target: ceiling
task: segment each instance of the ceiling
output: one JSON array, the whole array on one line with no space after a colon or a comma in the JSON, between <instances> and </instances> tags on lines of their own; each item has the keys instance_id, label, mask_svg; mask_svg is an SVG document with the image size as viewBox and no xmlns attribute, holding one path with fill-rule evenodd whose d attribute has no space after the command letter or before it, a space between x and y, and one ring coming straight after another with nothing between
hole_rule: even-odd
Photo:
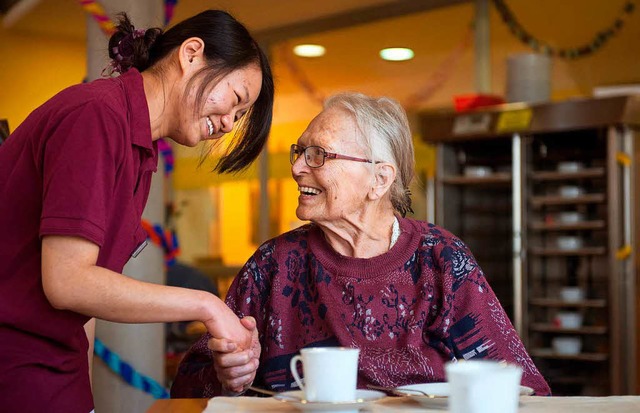
<instances>
[{"instance_id":1,"label":"ceiling","mask_svg":"<svg viewBox=\"0 0 640 413\"><path fill-rule=\"evenodd\" d=\"M321 1L279 0L274 1L256 0L181 0L176 3L172 22L179 21L205 9L220 9L228 11L247 26L257 37L270 42L315 32L338 28L385 18L467 2L472 0L325 0ZM0 14L5 19L10 18L10 26L12 30L42 34L80 38L84 38L86 32L84 14L77 0L0 0ZM106 5L127 3L122 0L97 2ZM14 15L19 15L19 19L13 19Z\"/></svg>"}]
</instances>

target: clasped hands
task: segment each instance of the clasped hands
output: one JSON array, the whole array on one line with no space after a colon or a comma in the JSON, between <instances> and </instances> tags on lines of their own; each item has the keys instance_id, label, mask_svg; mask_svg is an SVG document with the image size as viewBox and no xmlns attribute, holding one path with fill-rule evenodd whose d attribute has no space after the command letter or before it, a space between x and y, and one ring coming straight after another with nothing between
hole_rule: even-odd
<instances>
[{"instance_id":1,"label":"clasped hands","mask_svg":"<svg viewBox=\"0 0 640 413\"><path fill-rule=\"evenodd\" d=\"M252 317L244 317L239 321L251 335L250 341L240 344L225 338L211 338L208 343L208 347L213 351L214 367L218 381L220 382L224 391L234 394L243 393L253 383L259 364L261 349L255 319Z\"/></svg>"}]
</instances>

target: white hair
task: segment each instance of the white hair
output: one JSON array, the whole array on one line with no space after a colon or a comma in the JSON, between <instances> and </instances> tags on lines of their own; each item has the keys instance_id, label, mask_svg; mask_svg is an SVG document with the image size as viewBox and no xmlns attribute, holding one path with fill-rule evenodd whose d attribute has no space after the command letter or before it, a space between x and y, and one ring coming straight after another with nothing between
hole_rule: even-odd
<instances>
[{"instance_id":1,"label":"white hair","mask_svg":"<svg viewBox=\"0 0 640 413\"><path fill-rule=\"evenodd\" d=\"M394 165L397 172L395 180L391 186L390 191L391 202L395 210L403 216L411 209L411 200L408 188L414 176L415 170L415 159L413 142L406 113L400 104L391 98L385 97L374 98L360 93L348 92L334 95L328 98L323 105L325 109L335 107L342 108L352 115L355 120L361 135L360 137L369 158L375 162L385 162Z\"/></svg>"}]
</instances>

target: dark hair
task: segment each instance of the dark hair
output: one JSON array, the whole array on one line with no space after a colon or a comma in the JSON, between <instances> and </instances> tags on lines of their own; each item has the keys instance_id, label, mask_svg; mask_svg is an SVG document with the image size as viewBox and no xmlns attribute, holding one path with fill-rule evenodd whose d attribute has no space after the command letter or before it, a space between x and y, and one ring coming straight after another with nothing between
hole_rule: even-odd
<instances>
[{"instance_id":1,"label":"dark hair","mask_svg":"<svg viewBox=\"0 0 640 413\"><path fill-rule=\"evenodd\" d=\"M124 72L132 67L140 71L152 68L190 37L198 37L205 43L204 56L210 64L196 74L186 86L190 87L197 77L203 79L196 93L197 106L204 104L202 97L211 84L233 71L255 64L260 67L262 74L262 83L260 93L256 101L241 120L232 144L214 168L218 173L237 172L245 168L257 158L265 144L271 127L274 95L274 85L271 69L266 55L244 26L229 14L219 10L207 10L177 24L165 32L159 28L151 28L144 31L136 30L126 14L120 14L116 32L111 37L109 43L109 55L113 61L112 65L115 71Z\"/></svg>"}]
</instances>

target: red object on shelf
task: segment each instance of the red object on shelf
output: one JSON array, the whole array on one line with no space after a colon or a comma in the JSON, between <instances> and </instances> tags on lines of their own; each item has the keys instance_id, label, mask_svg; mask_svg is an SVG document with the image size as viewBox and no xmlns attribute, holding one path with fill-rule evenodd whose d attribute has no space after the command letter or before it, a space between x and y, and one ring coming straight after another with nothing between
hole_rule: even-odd
<instances>
[{"instance_id":1,"label":"red object on shelf","mask_svg":"<svg viewBox=\"0 0 640 413\"><path fill-rule=\"evenodd\" d=\"M454 103L456 111L461 112L483 107L501 104L505 102L503 97L497 95L479 94L469 94L463 95L454 96Z\"/></svg>"}]
</instances>

